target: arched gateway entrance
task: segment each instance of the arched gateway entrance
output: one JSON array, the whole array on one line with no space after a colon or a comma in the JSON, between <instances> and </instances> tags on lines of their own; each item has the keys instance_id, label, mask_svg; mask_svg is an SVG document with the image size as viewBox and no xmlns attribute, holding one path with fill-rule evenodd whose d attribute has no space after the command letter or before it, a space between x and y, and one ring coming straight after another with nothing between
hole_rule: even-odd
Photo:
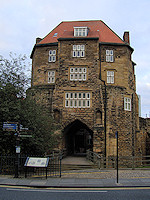
<instances>
[{"instance_id":1,"label":"arched gateway entrance","mask_svg":"<svg viewBox=\"0 0 150 200\"><path fill-rule=\"evenodd\" d=\"M67 154L70 155L85 155L87 149L92 149L93 147L93 131L90 129L89 129L87 125L78 120L75 120L75 121L69 124L64 130L65 141L65 145L67 150Z\"/></svg>"}]
</instances>

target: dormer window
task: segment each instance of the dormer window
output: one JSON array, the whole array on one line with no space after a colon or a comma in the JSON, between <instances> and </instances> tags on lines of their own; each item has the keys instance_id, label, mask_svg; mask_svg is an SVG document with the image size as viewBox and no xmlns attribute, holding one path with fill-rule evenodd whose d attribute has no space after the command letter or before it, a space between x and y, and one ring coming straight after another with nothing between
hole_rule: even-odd
<instances>
[{"instance_id":1,"label":"dormer window","mask_svg":"<svg viewBox=\"0 0 150 200\"><path fill-rule=\"evenodd\" d=\"M88 35L88 27L74 27L74 36L77 37L82 37L83 36L84 37Z\"/></svg>"}]
</instances>

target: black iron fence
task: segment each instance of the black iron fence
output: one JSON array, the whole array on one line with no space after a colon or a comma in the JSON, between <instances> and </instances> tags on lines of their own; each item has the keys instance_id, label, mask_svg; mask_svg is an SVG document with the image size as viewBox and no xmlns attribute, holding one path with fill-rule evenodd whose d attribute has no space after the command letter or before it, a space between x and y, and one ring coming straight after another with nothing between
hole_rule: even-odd
<instances>
[{"instance_id":1,"label":"black iron fence","mask_svg":"<svg viewBox=\"0 0 150 200\"><path fill-rule=\"evenodd\" d=\"M5 175L13 175L15 173L15 169L16 155L0 155L0 174ZM26 156L20 156L19 159L20 163L19 161L19 172L20 174L24 173L24 165L26 158Z\"/></svg>"},{"instance_id":2,"label":"black iron fence","mask_svg":"<svg viewBox=\"0 0 150 200\"><path fill-rule=\"evenodd\" d=\"M28 156L22 155L20 155L18 159L19 159L19 177L25 176L26 173L26 176L44 176L47 174L48 177L61 177L61 156L50 157L49 159L49 163L47 168L40 168L32 167L28 168L24 166L25 163ZM15 175L15 169L16 159L16 155L0 155L0 174L3 175ZM40 156L31 156L34 157L42 157Z\"/></svg>"}]
</instances>

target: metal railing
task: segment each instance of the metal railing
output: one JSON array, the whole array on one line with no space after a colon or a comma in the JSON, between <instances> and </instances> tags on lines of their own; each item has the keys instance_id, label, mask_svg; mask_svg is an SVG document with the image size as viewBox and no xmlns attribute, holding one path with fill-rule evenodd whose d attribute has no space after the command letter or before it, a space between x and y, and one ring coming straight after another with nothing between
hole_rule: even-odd
<instances>
[{"instance_id":1,"label":"metal railing","mask_svg":"<svg viewBox=\"0 0 150 200\"><path fill-rule=\"evenodd\" d=\"M124 168L122 169L129 168L133 169L142 168L150 168L150 155L146 155L148 156L119 156L118 163L119 161L119 168ZM100 169L108 168L109 169L116 169L116 156L112 156L106 157L101 156L98 154L94 152L87 150L87 159L94 163L94 165Z\"/></svg>"},{"instance_id":2,"label":"metal railing","mask_svg":"<svg viewBox=\"0 0 150 200\"><path fill-rule=\"evenodd\" d=\"M102 168L101 164L102 166L102 158L101 160L102 157L96 153L89 150L87 150L86 158L90 161L94 163L96 165L98 165L96 166L100 169Z\"/></svg>"},{"instance_id":3,"label":"metal railing","mask_svg":"<svg viewBox=\"0 0 150 200\"><path fill-rule=\"evenodd\" d=\"M0 155L0 174L5 175L10 175L15 174L15 169L16 155ZM26 160L27 156L20 156L19 159L20 163L19 161L19 172L20 174L24 173L24 164Z\"/></svg>"},{"instance_id":4,"label":"metal railing","mask_svg":"<svg viewBox=\"0 0 150 200\"><path fill-rule=\"evenodd\" d=\"M49 159L49 163L47 169L45 168L35 168L35 167L27 169L24 165L28 156L20 155L19 160L19 176L24 176L26 172L27 177L28 176L44 176L47 172L47 176L52 177L61 177L61 156L57 156L51 157ZM16 155L0 155L0 174L5 175L14 175L15 173L15 169ZM42 157L40 156L31 156L34 157Z\"/></svg>"}]
</instances>

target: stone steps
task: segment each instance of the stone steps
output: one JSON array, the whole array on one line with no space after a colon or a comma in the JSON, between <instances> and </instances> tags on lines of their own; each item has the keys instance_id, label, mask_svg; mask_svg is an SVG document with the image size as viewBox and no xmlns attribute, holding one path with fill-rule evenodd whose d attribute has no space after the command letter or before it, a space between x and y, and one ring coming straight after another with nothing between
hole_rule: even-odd
<instances>
[{"instance_id":1,"label":"stone steps","mask_svg":"<svg viewBox=\"0 0 150 200\"><path fill-rule=\"evenodd\" d=\"M97 168L97 166L93 164L94 165L82 165L68 164L62 164L61 168L63 172L64 171L79 170L83 170Z\"/></svg>"}]
</instances>

